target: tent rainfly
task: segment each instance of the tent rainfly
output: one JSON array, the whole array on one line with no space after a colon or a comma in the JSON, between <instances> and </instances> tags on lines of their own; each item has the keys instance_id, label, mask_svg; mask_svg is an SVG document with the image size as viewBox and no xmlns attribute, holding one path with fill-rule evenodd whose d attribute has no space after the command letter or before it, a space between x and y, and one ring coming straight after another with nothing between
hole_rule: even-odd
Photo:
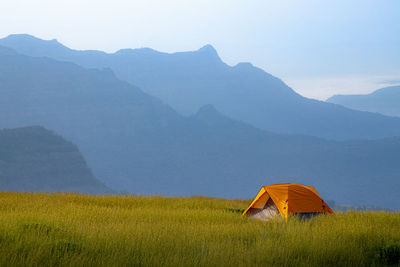
<instances>
[{"instance_id":1,"label":"tent rainfly","mask_svg":"<svg viewBox=\"0 0 400 267\"><path fill-rule=\"evenodd\" d=\"M280 216L286 220L290 214L298 214L302 216L308 216L321 213L334 214L332 210L322 199L314 187L291 183L282 183L267 186L263 186L253 201L243 214L256 219L268 220L277 216Z\"/></svg>"}]
</instances>

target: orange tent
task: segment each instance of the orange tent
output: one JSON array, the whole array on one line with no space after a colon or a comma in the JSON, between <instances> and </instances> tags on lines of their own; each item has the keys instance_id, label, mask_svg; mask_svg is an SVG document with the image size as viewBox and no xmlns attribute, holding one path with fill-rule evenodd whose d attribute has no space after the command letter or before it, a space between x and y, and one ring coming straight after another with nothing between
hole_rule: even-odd
<instances>
[{"instance_id":1,"label":"orange tent","mask_svg":"<svg viewBox=\"0 0 400 267\"><path fill-rule=\"evenodd\" d=\"M283 183L266 186L263 186L253 201L243 214L254 218L267 220L279 215L286 219L291 214L295 214L308 215L318 213L324 213L335 214L332 210L322 199L314 187L291 183Z\"/></svg>"}]
</instances>

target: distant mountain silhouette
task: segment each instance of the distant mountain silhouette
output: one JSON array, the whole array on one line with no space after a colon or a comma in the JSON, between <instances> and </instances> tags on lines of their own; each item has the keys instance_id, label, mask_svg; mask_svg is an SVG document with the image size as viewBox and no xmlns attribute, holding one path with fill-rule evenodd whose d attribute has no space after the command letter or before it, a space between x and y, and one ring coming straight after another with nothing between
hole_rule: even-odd
<instances>
[{"instance_id":1,"label":"distant mountain silhouette","mask_svg":"<svg viewBox=\"0 0 400 267\"><path fill-rule=\"evenodd\" d=\"M125 190L135 194L200 195L235 198L251 198L260 185L287 181L315 185L322 195L337 202L361 205L375 205L394 208L400 205L400 197L398 193L400 167L398 163L400 156L400 139L395 138L372 141L354 141L340 142L299 135L285 135L268 132L224 116L212 105L203 106L193 116L183 117L165 104L126 82L118 80L110 70L85 69L77 65L46 58L39 58L8 54L0 55L0 128L11 128L27 125L42 125L60 134L78 145L95 175L108 185L118 190Z\"/></svg>"},{"instance_id":2,"label":"distant mountain silhouette","mask_svg":"<svg viewBox=\"0 0 400 267\"><path fill-rule=\"evenodd\" d=\"M380 89L370 94L362 95L335 95L328 99L327 102L343 105L343 106L354 109L364 111L375 112L390 116L395 116L400 117L400 86L392 86Z\"/></svg>"},{"instance_id":3,"label":"distant mountain silhouette","mask_svg":"<svg viewBox=\"0 0 400 267\"><path fill-rule=\"evenodd\" d=\"M66 47L54 40L49 41L41 40L29 35L12 35L0 40L0 45L12 48L20 53L32 56L47 56L58 60L69 61L90 68L111 68L119 78L136 85L146 92L161 99L182 114L187 115L193 114L203 105L212 104L223 114L235 119L249 123L259 128L281 133L303 134L338 140L353 139L373 139L400 135L400 119L386 117L382 115L351 110L342 106L306 98L300 96L279 79L248 63L241 63L232 67L222 62L214 48L210 45L205 46L197 51L168 54L159 52L148 48L136 49L123 49L113 54L109 54L99 51L83 51L73 50Z\"/></svg>"},{"instance_id":4,"label":"distant mountain silhouette","mask_svg":"<svg viewBox=\"0 0 400 267\"><path fill-rule=\"evenodd\" d=\"M113 192L93 176L86 163L76 146L50 131L40 127L36 126L13 129L0 130L0 191L42 191L51 192L58 191L102 194Z\"/></svg>"}]
</instances>

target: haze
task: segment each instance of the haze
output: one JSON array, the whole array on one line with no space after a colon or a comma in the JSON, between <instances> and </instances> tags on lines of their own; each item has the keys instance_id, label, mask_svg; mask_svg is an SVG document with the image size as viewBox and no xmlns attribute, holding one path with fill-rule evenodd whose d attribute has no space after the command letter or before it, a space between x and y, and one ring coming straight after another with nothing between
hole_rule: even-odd
<instances>
[{"instance_id":1,"label":"haze","mask_svg":"<svg viewBox=\"0 0 400 267\"><path fill-rule=\"evenodd\" d=\"M233 65L239 62L249 62L282 79L300 93L308 97L323 99L337 93L367 93L385 85L399 84L400 78L400 2L395 0L379 1L269 1L236 1L232 0L172 1L134 1L120 0L108 1L102 0L92 1L64 0L60 1L48 0L39 1L21 0L2 0L0 4L0 38L15 33L28 33L44 39L56 39L73 49L96 49L112 52L122 48L150 47L157 50L169 52L195 50L208 43L214 46L223 60L229 64Z\"/></svg>"}]
</instances>

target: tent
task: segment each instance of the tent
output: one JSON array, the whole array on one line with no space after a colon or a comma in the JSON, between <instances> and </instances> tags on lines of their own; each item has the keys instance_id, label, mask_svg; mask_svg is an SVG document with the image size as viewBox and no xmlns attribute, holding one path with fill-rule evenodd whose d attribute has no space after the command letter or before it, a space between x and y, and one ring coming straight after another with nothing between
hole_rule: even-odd
<instances>
[{"instance_id":1,"label":"tent","mask_svg":"<svg viewBox=\"0 0 400 267\"><path fill-rule=\"evenodd\" d=\"M280 216L286 220L290 214L299 214L302 216L308 216L321 213L334 214L332 210L322 199L314 187L292 183L282 183L267 186L263 186L249 207L244 211L243 215L246 215L256 219L268 220L277 216Z\"/></svg>"}]
</instances>

